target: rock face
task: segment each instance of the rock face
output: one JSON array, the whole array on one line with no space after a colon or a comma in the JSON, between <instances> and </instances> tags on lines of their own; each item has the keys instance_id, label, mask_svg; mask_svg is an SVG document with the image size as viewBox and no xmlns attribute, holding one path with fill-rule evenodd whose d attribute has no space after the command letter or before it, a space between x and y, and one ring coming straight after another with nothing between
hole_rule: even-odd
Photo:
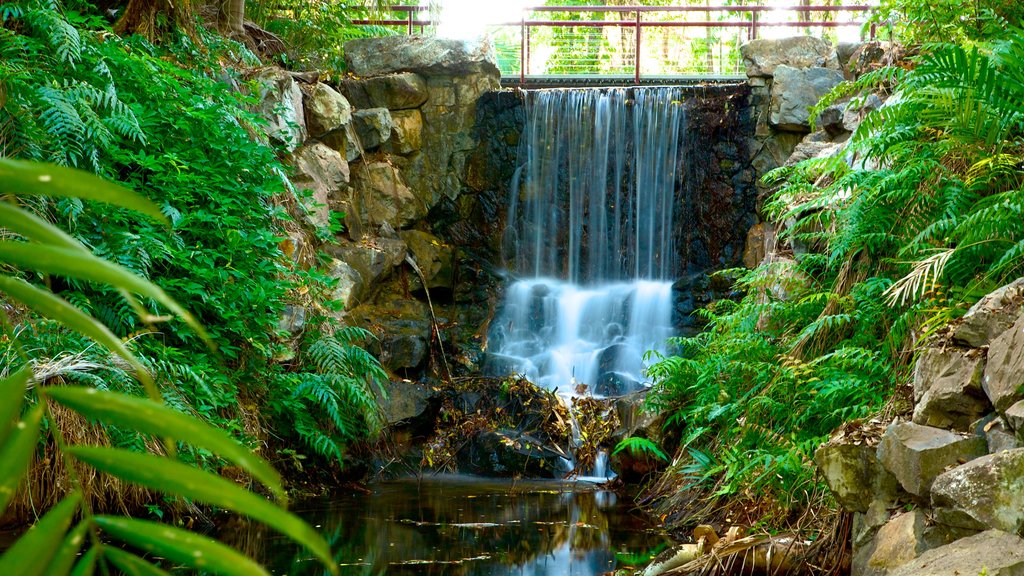
<instances>
[{"instance_id":1,"label":"rock face","mask_svg":"<svg viewBox=\"0 0 1024 576\"><path fill-rule=\"evenodd\" d=\"M402 172L393 164L385 162L361 163L352 176L352 194L347 213L350 232L355 236L367 230L375 230L381 225L386 223L394 229L408 228L410 224L426 215L426 207L412 192L402 179Z\"/></svg>"},{"instance_id":2,"label":"rock face","mask_svg":"<svg viewBox=\"0 0 1024 576\"><path fill-rule=\"evenodd\" d=\"M955 342L975 348L988 345L997 337L1013 326L1024 299L1024 278L1021 278L987 295L980 300L955 324L952 337Z\"/></svg>"},{"instance_id":3,"label":"rock face","mask_svg":"<svg viewBox=\"0 0 1024 576\"><path fill-rule=\"evenodd\" d=\"M889 576L963 576L980 574L984 570L988 576L1019 576L1024 574L1024 540L1017 536L996 530L990 530L980 534L958 540L951 544L928 551L891 572Z\"/></svg>"},{"instance_id":4,"label":"rock face","mask_svg":"<svg viewBox=\"0 0 1024 576\"><path fill-rule=\"evenodd\" d=\"M345 43L345 54L348 70L357 76L375 76L408 71L433 74L460 75L483 73L499 75L493 48L489 43L476 43L425 36L388 36L390 37L359 39Z\"/></svg>"},{"instance_id":5,"label":"rock face","mask_svg":"<svg viewBox=\"0 0 1024 576\"><path fill-rule=\"evenodd\" d=\"M295 151L292 160L292 164L295 170L291 180L296 190L305 221L315 228L327 228L330 224L330 206L339 200L345 187L349 180L349 165L338 152L319 142L309 142Z\"/></svg>"},{"instance_id":6,"label":"rock face","mask_svg":"<svg viewBox=\"0 0 1024 576\"><path fill-rule=\"evenodd\" d=\"M268 69L258 73L255 78L258 89L258 103L257 110L267 122L267 132L272 142L281 145L289 152L293 151L302 144L306 136L305 118L302 93L296 81L287 72L277 69Z\"/></svg>"},{"instance_id":7,"label":"rock face","mask_svg":"<svg viewBox=\"0 0 1024 576\"><path fill-rule=\"evenodd\" d=\"M815 463L839 504L845 509L865 513L876 498L896 495L896 478L880 464L876 456L876 448L865 444L825 444L816 451L814 457Z\"/></svg>"},{"instance_id":8,"label":"rock face","mask_svg":"<svg viewBox=\"0 0 1024 576\"><path fill-rule=\"evenodd\" d=\"M843 76L838 70L830 68L796 68L780 63L774 70L774 81L771 94L770 123L779 129L793 131L810 131L810 108L817 104L822 97L843 81Z\"/></svg>"},{"instance_id":9,"label":"rock face","mask_svg":"<svg viewBox=\"0 0 1024 576\"><path fill-rule=\"evenodd\" d=\"M817 67L829 68L838 71L839 67L836 48L828 41L808 36L797 36L783 39L758 39L741 46L741 54L744 60L747 75L751 77L769 77L775 75L778 66L783 65L799 69Z\"/></svg>"},{"instance_id":10,"label":"rock face","mask_svg":"<svg viewBox=\"0 0 1024 576\"><path fill-rule=\"evenodd\" d=\"M972 422L991 411L991 405L982 387L982 378L984 367L984 355L977 351L967 351L951 348L929 348L922 355L916 365L914 377L914 393L917 404L914 411L913 421L922 425L968 431Z\"/></svg>"},{"instance_id":11,"label":"rock face","mask_svg":"<svg viewBox=\"0 0 1024 576\"><path fill-rule=\"evenodd\" d=\"M982 386L997 411L1003 412L1018 401L1024 398L1020 388L1024 383L1024 315L1021 315L1011 327L991 342Z\"/></svg>"},{"instance_id":12,"label":"rock face","mask_svg":"<svg viewBox=\"0 0 1024 576\"><path fill-rule=\"evenodd\" d=\"M973 436L964 436L942 429L905 422L890 425L883 436L878 448L878 459L896 478L906 491L926 501L929 496L932 482L946 467L976 458L986 453L987 448L984 438Z\"/></svg>"},{"instance_id":13,"label":"rock face","mask_svg":"<svg viewBox=\"0 0 1024 576\"><path fill-rule=\"evenodd\" d=\"M932 488L932 505L962 513L980 525L1018 534L1024 533L1024 448L999 452L981 457L942 474L935 481Z\"/></svg>"},{"instance_id":14,"label":"rock face","mask_svg":"<svg viewBox=\"0 0 1024 576\"><path fill-rule=\"evenodd\" d=\"M410 72L370 78L366 80L364 89L368 100L368 105L359 107L382 107L393 111L415 109L423 105L429 97L426 81L420 75Z\"/></svg>"},{"instance_id":15,"label":"rock face","mask_svg":"<svg viewBox=\"0 0 1024 576\"><path fill-rule=\"evenodd\" d=\"M390 138L393 125L390 112L385 108L372 108L356 111L353 117L353 122L357 135L364 150L371 150L377 148Z\"/></svg>"}]
</instances>

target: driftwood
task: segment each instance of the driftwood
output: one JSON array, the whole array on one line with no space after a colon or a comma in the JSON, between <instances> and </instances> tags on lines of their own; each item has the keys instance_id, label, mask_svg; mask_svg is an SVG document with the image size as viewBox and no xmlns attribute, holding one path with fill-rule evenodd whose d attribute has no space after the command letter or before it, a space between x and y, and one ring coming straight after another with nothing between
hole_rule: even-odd
<instances>
[{"instance_id":1,"label":"driftwood","mask_svg":"<svg viewBox=\"0 0 1024 576\"><path fill-rule=\"evenodd\" d=\"M720 538L710 526L700 525L694 531L694 543L680 544L661 554L642 572L641 576L718 575L732 574L778 576L796 573L810 546L808 542L797 539L794 535L754 536L739 538L739 527L732 527L724 538Z\"/></svg>"}]
</instances>

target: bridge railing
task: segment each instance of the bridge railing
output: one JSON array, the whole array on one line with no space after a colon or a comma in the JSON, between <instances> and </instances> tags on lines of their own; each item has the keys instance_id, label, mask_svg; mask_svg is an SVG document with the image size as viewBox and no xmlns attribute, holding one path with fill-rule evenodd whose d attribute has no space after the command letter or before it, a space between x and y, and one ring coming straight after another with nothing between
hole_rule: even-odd
<instances>
[{"instance_id":1,"label":"bridge railing","mask_svg":"<svg viewBox=\"0 0 1024 576\"><path fill-rule=\"evenodd\" d=\"M503 78L528 83L555 77L585 81L589 78L630 80L637 83L678 77L738 77L744 74L739 47L750 40L763 36L816 35L836 40L841 37L874 38L875 26L866 24L872 5L860 4L835 6L795 6L783 7L759 5L741 6L545 6L524 8L520 20L487 25L486 32L495 46ZM356 20L356 24L386 26L410 34L427 32L434 23L429 20L427 6L395 6L390 9L396 17Z\"/></svg>"}]
</instances>

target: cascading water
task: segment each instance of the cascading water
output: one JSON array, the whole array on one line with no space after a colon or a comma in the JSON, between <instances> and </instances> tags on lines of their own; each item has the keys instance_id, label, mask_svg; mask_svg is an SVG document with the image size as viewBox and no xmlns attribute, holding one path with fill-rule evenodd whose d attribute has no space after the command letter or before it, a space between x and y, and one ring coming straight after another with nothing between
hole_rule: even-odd
<instances>
[{"instance_id":1,"label":"cascading water","mask_svg":"<svg viewBox=\"0 0 1024 576\"><path fill-rule=\"evenodd\" d=\"M614 395L638 388L643 380L643 354L649 350L663 351L666 339L673 334L671 282L676 265L672 215L683 161L679 137L687 125L681 87L617 89L539 90L526 93L526 123L519 151L519 169L513 182L506 242L510 263L520 279L512 283L489 333L492 373L521 373L539 385L571 396L584 386L597 395Z\"/></svg>"}]
</instances>

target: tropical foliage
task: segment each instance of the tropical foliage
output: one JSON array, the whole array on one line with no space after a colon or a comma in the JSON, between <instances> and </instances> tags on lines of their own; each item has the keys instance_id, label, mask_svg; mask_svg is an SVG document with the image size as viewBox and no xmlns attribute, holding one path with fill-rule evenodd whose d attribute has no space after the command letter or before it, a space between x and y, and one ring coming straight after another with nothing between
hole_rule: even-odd
<instances>
[{"instance_id":1,"label":"tropical foliage","mask_svg":"<svg viewBox=\"0 0 1024 576\"><path fill-rule=\"evenodd\" d=\"M952 43L927 45L906 68L884 68L841 87L819 106L824 107L843 97L853 97L853 105L875 91L889 97L886 105L868 114L842 152L777 170L766 177L776 190L766 209L793 250L740 275L741 300L719 302L704 311L708 332L676 341L681 353L658 361L651 373L660 381L656 403L670 412L669 423L683 434L675 468L695 489L742 504L753 490L781 504L780 513L800 508L816 490L813 466L808 465L816 447L841 423L877 414L890 399L898 405L918 343L992 289L1024 274L1024 171L1024 37L1017 28L969 47Z\"/></svg>"}]
</instances>

